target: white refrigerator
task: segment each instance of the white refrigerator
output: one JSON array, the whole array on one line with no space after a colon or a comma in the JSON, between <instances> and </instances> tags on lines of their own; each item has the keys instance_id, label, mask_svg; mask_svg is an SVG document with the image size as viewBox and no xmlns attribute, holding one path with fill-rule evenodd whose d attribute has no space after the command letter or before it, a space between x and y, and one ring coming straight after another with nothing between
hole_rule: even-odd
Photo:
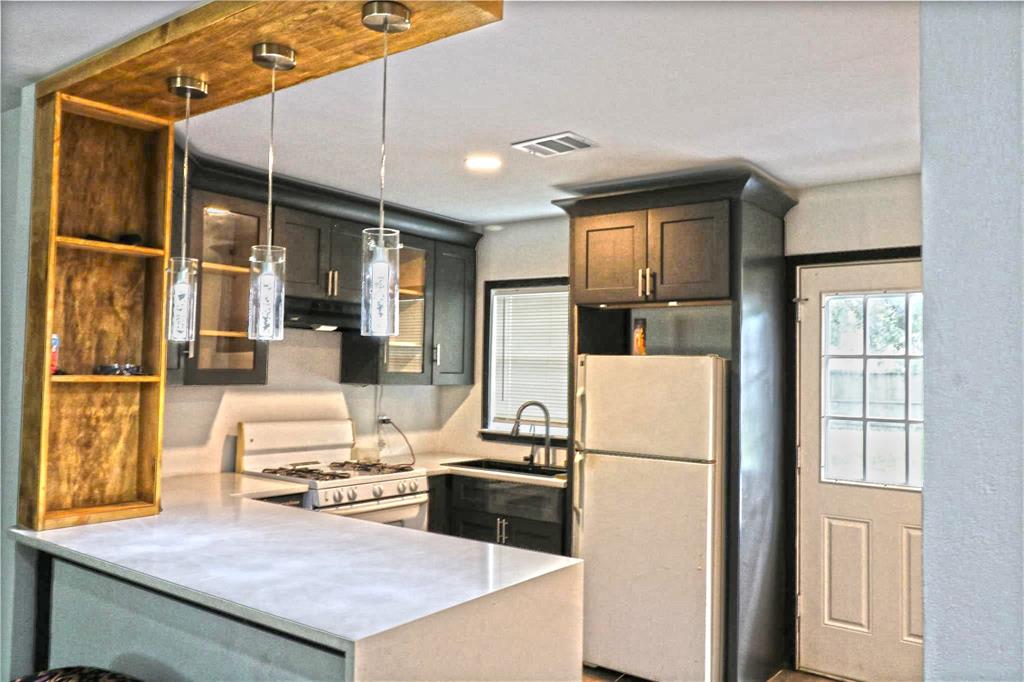
<instances>
[{"instance_id":1,"label":"white refrigerator","mask_svg":"<svg viewBox=\"0 0 1024 682\"><path fill-rule=\"evenodd\" d=\"M720 680L722 672L724 557L723 485L725 477L726 407L726 361L716 356L614 356L582 355L578 357L574 441L574 554L584 560L584 663L654 680Z\"/></svg>"}]
</instances>

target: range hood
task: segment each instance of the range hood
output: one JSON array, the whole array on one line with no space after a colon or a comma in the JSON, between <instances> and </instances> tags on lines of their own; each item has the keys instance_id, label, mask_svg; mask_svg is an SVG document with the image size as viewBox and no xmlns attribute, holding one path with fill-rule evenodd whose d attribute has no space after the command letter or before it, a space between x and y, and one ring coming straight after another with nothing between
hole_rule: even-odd
<instances>
[{"instance_id":1,"label":"range hood","mask_svg":"<svg viewBox=\"0 0 1024 682\"><path fill-rule=\"evenodd\" d=\"M360 329L360 308L358 303L286 297L284 321L286 327L306 329L313 329L319 331L347 331Z\"/></svg>"}]
</instances>

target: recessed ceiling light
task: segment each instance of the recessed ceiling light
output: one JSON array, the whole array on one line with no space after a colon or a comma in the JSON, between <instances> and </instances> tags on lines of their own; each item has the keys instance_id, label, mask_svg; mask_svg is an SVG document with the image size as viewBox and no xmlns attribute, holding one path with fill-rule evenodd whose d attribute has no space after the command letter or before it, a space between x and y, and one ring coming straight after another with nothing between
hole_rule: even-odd
<instances>
[{"instance_id":1,"label":"recessed ceiling light","mask_svg":"<svg viewBox=\"0 0 1024 682\"><path fill-rule=\"evenodd\" d=\"M472 171L494 171L500 169L502 165L502 159L495 154L478 153L467 156L465 160L465 164L466 168Z\"/></svg>"},{"instance_id":2,"label":"recessed ceiling light","mask_svg":"<svg viewBox=\"0 0 1024 682\"><path fill-rule=\"evenodd\" d=\"M483 227L484 230L488 232L498 232L503 230L505 226L498 224L488 224Z\"/></svg>"}]
</instances>

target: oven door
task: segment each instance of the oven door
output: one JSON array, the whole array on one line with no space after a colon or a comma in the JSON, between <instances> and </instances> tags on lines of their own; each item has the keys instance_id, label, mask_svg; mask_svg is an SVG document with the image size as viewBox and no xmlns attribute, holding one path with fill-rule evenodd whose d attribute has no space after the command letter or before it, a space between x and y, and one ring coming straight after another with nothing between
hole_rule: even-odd
<instances>
[{"instance_id":1,"label":"oven door","mask_svg":"<svg viewBox=\"0 0 1024 682\"><path fill-rule=\"evenodd\" d=\"M427 513L429 497L427 493L416 494L382 500L320 508L316 511L330 514L346 516L358 519L423 530L427 530Z\"/></svg>"}]
</instances>

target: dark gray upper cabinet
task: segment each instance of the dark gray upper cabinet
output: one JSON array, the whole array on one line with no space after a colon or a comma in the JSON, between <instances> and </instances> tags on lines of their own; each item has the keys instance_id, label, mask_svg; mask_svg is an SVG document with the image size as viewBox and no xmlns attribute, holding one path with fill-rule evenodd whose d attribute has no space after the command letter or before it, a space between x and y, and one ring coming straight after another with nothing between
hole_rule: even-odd
<instances>
[{"instance_id":1,"label":"dark gray upper cabinet","mask_svg":"<svg viewBox=\"0 0 1024 682\"><path fill-rule=\"evenodd\" d=\"M631 303L645 300L643 288L644 269L647 265L647 253L648 235L646 210L581 217L574 221L573 266L572 289L575 302L580 304L597 303Z\"/></svg>"},{"instance_id":2,"label":"dark gray upper cabinet","mask_svg":"<svg viewBox=\"0 0 1024 682\"><path fill-rule=\"evenodd\" d=\"M727 298L729 294L729 201L717 201L655 209L576 217L573 226L573 299L576 304L615 304Z\"/></svg>"},{"instance_id":3,"label":"dark gray upper cabinet","mask_svg":"<svg viewBox=\"0 0 1024 682\"><path fill-rule=\"evenodd\" d=\"M729 298L729 210L727 200L649 210L647 215L648 235L648 266L651 270L648 300L660 301Z\"/></svg>"},{"instance_id":4,"label":"dark gray upper cabinet","mask_svg":"<svg viewBox=\"0 0 1024 682\"><path fill-rule=\"evenodd\" d=\"M364 226L344 220L285 207L276 207L274 242L287 248L288 265L286 271L287 280L286 293L290 297L359 303L361 291L361 233Z\"/></svg>"},{"instance_id":5,"label":"dark gray upper cabinet","mask_svg":"<svg viewBox=\"0 0 1024 682\"><path fill-rule=\"evenodd\" d=\"M199 295L196 317L198 330L194 343L189 344L185 357L183 380L185 384L231 385L236 384L265 384L267 380L268 350L266 342L251 341L247 337L248 325L249 257L252 245L264 242L266 238L266 205L232 196L195 189L190 195L189 244L190 256L200 260Z\"/></svg>"},{"instance_id":6,"label":"dark gray upper cabinet","mask_svg":"<svg viewBox=\"0 0 1024 682\"><path fill-rule=\"evenodd\" d=\"M403 234L399 275L400 282L399 335L387 338L365 337L356 331L344 331L341 346L341 383L445 385L471 384L473 380L473 355L475 300L475 251L472 247L458 246Z\"/></svg>"},{"instance_id":7,"label":"dark gray upper cabinet","mask_svg":"<svg viewBox=\"0 0 1024 682\"><path fill-rule=\"evenodd\" d=\"M329 284L331 245L331 232L334 221L328 217L278 206L275 212L274 243L287 248L286 295L294 297L323 299L330 296Z\"/></svg>"},{"instance_id":8,"label":"dark gray upper cabinet","mask_svg":"<svg viewBox=\"0 0 1024 682\"><path fill-rule=\"evenodd\" d=\"M475 250L469 247L437 242L435 249L434 301L434 354L433 383L437 385L473 384L473 367L475 303Z\"/></svg>"}]
</instances>

